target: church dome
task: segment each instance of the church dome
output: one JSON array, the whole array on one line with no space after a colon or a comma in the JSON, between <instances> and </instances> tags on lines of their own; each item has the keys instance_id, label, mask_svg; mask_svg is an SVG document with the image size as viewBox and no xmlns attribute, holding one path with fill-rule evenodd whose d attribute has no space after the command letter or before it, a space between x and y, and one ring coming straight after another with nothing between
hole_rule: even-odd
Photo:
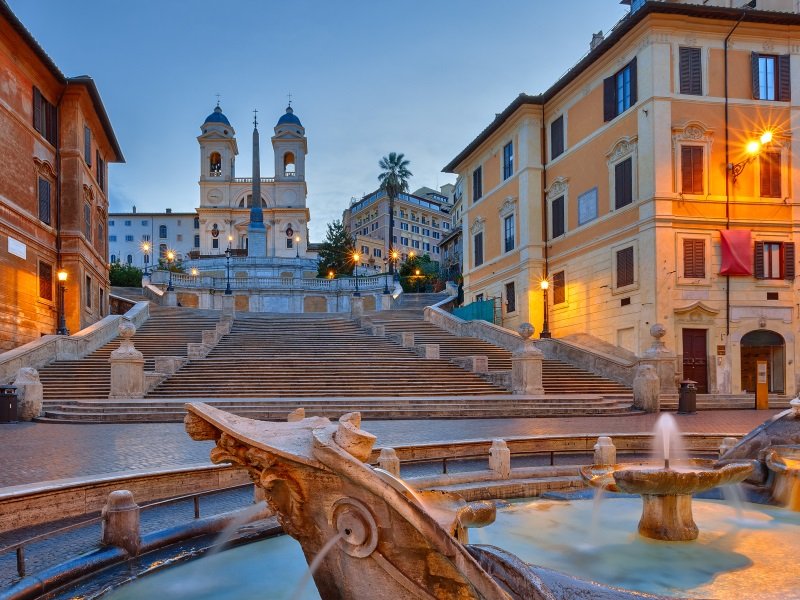
<instances>
[{"instance_id":1,"label":"church dome","mask_svg":"<svg viewBox=\"0 0 800 600\"><path fill-rule=\"evenodd\" d=\"M280 117L277 123L278 126L284 124L292 124L297 125L303 127L298 117L295 115L290 105L286 109L286 113Z\"/></svg>"},{"instance_id":2,"label":"church dome","mask_svg":"<svg viewBox=\"0 0 800 600\"><path fill-rule=\"evenodd\" d=\"M224 124L230 126L230 123L227 118L223 113L219 105L217 105L212 113L205 119L205 123L217 123Z\"/></svg>"}]
</instances>

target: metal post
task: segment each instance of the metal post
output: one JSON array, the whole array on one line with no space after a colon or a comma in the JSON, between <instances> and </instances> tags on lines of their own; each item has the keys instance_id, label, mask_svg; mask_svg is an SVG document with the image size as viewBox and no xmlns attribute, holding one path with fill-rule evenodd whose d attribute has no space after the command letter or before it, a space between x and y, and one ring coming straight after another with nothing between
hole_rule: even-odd
<instances>
[{"instance_id":1,"label":"metal post","mask_svg":"<svg viewBox=\"0 0 800 600\"><path fill-rule=\"evenodd\" d=\"M390 293L388 279L389 275L388 270L389 272L388 266L391 262L389 256L384 259L385 268L384 275L385 285L383 293L388 294Z\"/></svg>"},{"instance_id":2,"label":"metal post","mask_svg":"<svg viewBox=\"0 0 800 600\"><path fill-rule=\"evenodd\" d=\"M356 268L354 273L355 275L355 291L354 296L360 296L359 287L359 282L357 268Z\"/></svg>"},{"instance_id":3,"label":"metal post","mask_svg":"<svg viewBox=\"0 0 800 600\"><path fill-rule=\"evenodd\" d=\"M174 291L173 283L172 278L172 259L168 259L168 267L169 275L167 291Z\"/></svg>"},{"instance_id":4,"label":"metal post","mask_svg":"<svg viewBox=\"0 0 800 600\"><path fill-rule=\"evenodd\" d=\"M545 287L542 289L543 295L544 313L542 330L540 334L540 338L550 338L551 334L549 330L549 308L548 289L549 288Z\"/></svg>"},{"instance_id":5,"label":"metal post","mask_svg":"<svg viewBox=\"0 0 800 600\"><path fill-rule=\"evenodd\" d=\"M229 247L225 252L226 260L226 288L224 294L227 295L232 295L232 290L230 284L230 258L231 252Z\"/></svg>"},{"instance_id":6,"label":"metal post","mask_svg":"<svg viewBox=\"0 0 800 600\"><path fill-rule=\"evenodd\" d=\"M66 326L65 315L65 289L66 289L64 284L59 284L59 324L57 332L58 335L69 335L69 332Z\"/></svg>"},{"instance_id":7,"label":"metal post","mask_svg":"<svg viewBox=\"0 0 800 600\"><path fill-rule=\"evenodd\" d=\"M18 575L23 578L26 574L24 548L25 547L21 546L16 549L16 558Z\"/></svg>"}]
</instances>

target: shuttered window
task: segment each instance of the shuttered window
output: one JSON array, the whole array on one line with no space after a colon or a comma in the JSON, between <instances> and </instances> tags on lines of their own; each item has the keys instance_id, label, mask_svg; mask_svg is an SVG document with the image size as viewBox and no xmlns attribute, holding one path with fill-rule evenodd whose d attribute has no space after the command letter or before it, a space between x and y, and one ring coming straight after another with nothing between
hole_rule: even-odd
<instances>
[{"instance_id":1,"label":"shuttered window","mask_svg":"<svg viewBox=\"0 0 800 600\"><path fill-rule=\"evenodd\" d=\"M702 95L702 77L701 54L700 48L680 47L679 52L680 94Z\"/></svg>"},{"instance_id":2,"label":"shuttered window","mask_svg":"<svg viewBox=\"0 0 800 600\"><path fill-rule=\"evenodd\" d=\"M565 275L564 271L560 271L552 275L553 287L553 301L554 305L560 304L565 302Z\"/></svg>"},{"instance_id":3,"label":"shuttered window","mask_svg":"<svg viewBox=\"0 0 800 600\"><path fill-rule=\"evenodd\" d=\"M512 176L514 171L513 156L513 142L509 142L504 146L503 151L503 180L507 179Z\"/></svg>"},{"instance_id":4,"label":"shuttered window","mask_svg":"<svg viewBox=\"0 0 800 600\"><path fill-rule=\"evenodd\" d=\"M84 126L84 155L85 161L88 166L92 166L91 140L91 131L88 126Z\"/></svg>"},{"instance_id":5,"label":"shuttered window","mask_svg":"<svg viewBox=\"0 0 800 600\"><path fill-rule=\"evenodd\" d=\"M768 100L774 100L787 102L791 100L790 55L767 55L753 52L751 57L752 92L755 99Z\"/></svg>"},{"instance_id":6,"label":"shuttered window","mask_svg":"<svg viewBox=\"0 0 800 600\"><path fill-rule=\"evenodd\" d=\"M629 247L616 252L617 289L634 284L634 260L633 247Z\"/></svg>"},{"instance_id":7,"label":"shuttered window","mask_svg":"<svg viewBox=\"0 0 800 600\"><path fill-rule=\"evenodd\" d=\"M681 146L681 191L685 194L692 194L701 195L704 191L703 173L704 161L703 147L699 146Z\"/></svg>"},{"instance_id":8,"label":"shuttered window","mask_svg":"<svg viewBox=\"0 0 800 600\"><path fill-rule=\"evenodd\" d=\"M755 241L754 273L755 279L780 279L793 280L795 276L795 244L791 242L771 242Z\"/></svg>"},{"instance_id":9,"label":"shuttered window","mask_svg":"<svg viewBox=\"0 0 800 600\"><path fill-rule=\"evenodd\" d=\"M57 111L56 107L45 99L38 88L33 87L33 127L53 146L57 146L58 130L58 126Z\"/></svg>"},{"instance_id":10,"label":"shuttered window","mask_svg":"<svg viewBox=\"0 0 800 600\"><path fill-rule=\"evenodd\" d=\"M473 184L472 188L473 196L473 202L478 201L482 196L482 171L481 167L479 167L473 171Z\"/></svg>"},{"instance_id":11,"label":"shuttered window","mask_svg":"<svg viewBox=\"0 0 800 600\"><path fill-rule=\"evenodd\" d=\"M552 201L551 205L552 221L552 232L551 239L557 238L565 233L565 214L564 197L562 196Z\"/></svg>"},{"instance_id":12,"label":"shuttered window","mask_svg":"<svg viewBox=\"0 0 800 600\"><path fill-rule=\"evenodd\" d=\"M39 263L38 279L39 289L39 297L48 301L53 301L53 269L51 264L41 261Z\"/></svg>"},{"instance_id":13,"label":"shuttered window","mask_svg":"<svg viewBox=\"0 0 800 600\"><path fill-rule=\"evenodd\" d=\"M778 152L762 152L759 158L760 165L760 188L762 197L767 197L778 198L782 196L781 189L781 154Z\"/></svg>"},{"instance_id":14,"label":"shuttered window","mask_svg":"<svg viewBox=\"0 0 800 600\"><path fill-rule=\"evenodd\" d=\"M554 159L563 154L565 146L564 139L564 125L563 114L551 123L551 160Z\"/></svg>"},{"instance_id":15,"label":"shuttered window","mask_svg":"<svg viewBox=\"0 0 800 600\"><path fill-rule=\"evenodd\" d=\"M40 177L38 180L38 202L39 220L46 224L51 224L51 192L52 188L51 183L49 180Z\"/></svg>"},{"instance_id":16,"label":"shuttered window","mask_svg":"<svg viewBox=\"0 0 800 600\"><path fill-rule=\"evenodd\" d=\"M85 278L85 288L84 292L85 302L85 306L90 309L92 305L92 281L91 277L87 275Z\"/></svg>"},{"instance_id":17,"label":"shuttered window","mask_svg":"<svg viewBox=\"0 0 800 600\"><path fill-rule=\"evenodd\" d=\"M516 303L515 282L510 282L505 284L506 302L506 312L511 313L516 311Z\"/></svg>"},{"instance_id":18,"label":"shuttered window","mask_svg":"<svg viewBox=\"0 0 800 600\"><path fill-rule=\"evenodd\" d=\"M632 203L633 199L632 156L615 165L615 209L619 209Z\"/></svg>"},{"instance_id":19,"label":"shuttered window","mask_svg":"<svg viewBox=\"0 0 800 600\"><path fill-rule=\"evenodd\" d=\"M102 191L106 192L105 183L105 162L102 158L98 149L96 152L96 158L97 180L98 185Z\"/></svg>"},{"instance_id":20,"label":"shuttered window","mask_svg":"<svg viewBox=\"0 0 800 600\"><path fill-rule=\"evenodd\" d=\"M684 278L693 279L701 279L705 278L705 239L683 239L683 252Z\"/></svg>"},{"instance_id":21,"label":"shuttered window","mask_svg":"<svg viewBox=\"0 0 800 600\"><path fill-rule=\"evenodd\" d=\"M604 80L604 121L610 121L627 110L637 102L637 90L638 86L637 69L637 59L635 58L614 75Z\"/></svg>"},{"instance_id":22,"label":"shuttered window","mask_svg":"<svg viewBox=\"0 0 800 600\"><path fill-rule=\"evenodd\" d=\"M84 204L84 235L87 241L91 242L92 238L91 208L90 204Z\"/></svg>"},{"instance_id":23,"label":"shuttered window","mask_svg":"<svg viewBox=\"0 0 800 600\"><path fill-rule=\"evenodd\" d=\"M474 266L476 267L482 265L483 261L483 233L479 232L473 236L473 250Z\"/></svg>"}]
</instances>

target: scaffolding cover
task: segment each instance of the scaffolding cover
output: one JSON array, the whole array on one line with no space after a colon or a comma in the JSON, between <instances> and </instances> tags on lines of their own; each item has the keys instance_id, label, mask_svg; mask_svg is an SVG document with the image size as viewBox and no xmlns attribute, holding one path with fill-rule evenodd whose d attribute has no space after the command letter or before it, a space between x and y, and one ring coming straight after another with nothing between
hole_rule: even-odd
<instances>
[{"instance_id":1,"label":"scaffolding cover","mask_svg":"<svg viewBox=\"0 0 800 600\"><path fill-rule=\"evenodd\" d=\"M721 230L721 255L722 255L720 275L752 275L752 256L751 233L749 230Z\"/></svg>"}]
</instances>

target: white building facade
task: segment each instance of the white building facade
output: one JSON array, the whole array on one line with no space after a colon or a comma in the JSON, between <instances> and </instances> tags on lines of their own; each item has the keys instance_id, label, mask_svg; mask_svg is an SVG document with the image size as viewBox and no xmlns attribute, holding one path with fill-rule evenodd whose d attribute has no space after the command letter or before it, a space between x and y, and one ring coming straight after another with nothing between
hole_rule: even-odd
<instances>
[{"instance_id":1,"label":"white building facade","mask_svg":"<svg viewBox=\"0 0 800 600\"><path fill-rule=\"evenodd\" d=\"M199 217L195 212L185 212L175 213L168 209L162 213L138 213L133 206L133 211L128 213L110 213L108 217L108 259L110 263L122 263L132 265L142 269L149 268L158 263L158 259L164 257L169 249L175 252L177 261L188 258L190 252L200 250Z\"/></svg>"}]
</instances>

